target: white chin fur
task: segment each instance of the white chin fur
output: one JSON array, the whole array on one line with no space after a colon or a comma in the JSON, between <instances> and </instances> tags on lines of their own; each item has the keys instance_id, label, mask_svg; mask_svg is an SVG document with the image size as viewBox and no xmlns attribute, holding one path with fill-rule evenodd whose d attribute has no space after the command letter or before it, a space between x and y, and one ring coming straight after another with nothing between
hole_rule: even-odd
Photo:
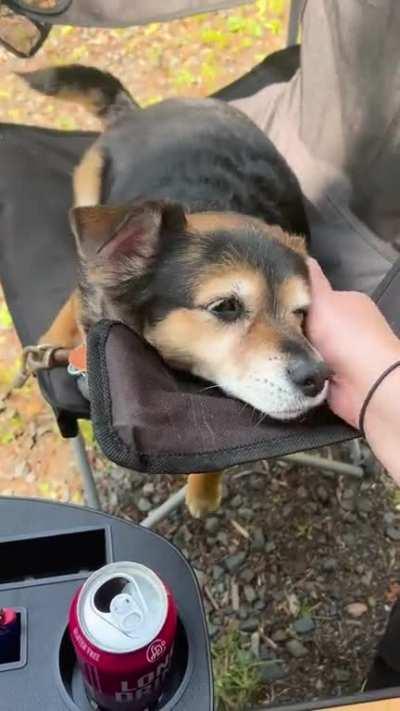
<instances>
[{"instance_id":1,"label":"white chin fur","mask_svg":"<svg viewBox=\"0 0 400 711\"><path fill-rule=\"evenodd\" d=\"M294 420L322 404L327 397L328 387L328 382L326 382L322 391L315 397L306 397L285 378L278 377L267 380L253 377L245 380L218 382L219 386L226 394L240 399L271 418L282 421Z\"/></svg>"}]
</instances>

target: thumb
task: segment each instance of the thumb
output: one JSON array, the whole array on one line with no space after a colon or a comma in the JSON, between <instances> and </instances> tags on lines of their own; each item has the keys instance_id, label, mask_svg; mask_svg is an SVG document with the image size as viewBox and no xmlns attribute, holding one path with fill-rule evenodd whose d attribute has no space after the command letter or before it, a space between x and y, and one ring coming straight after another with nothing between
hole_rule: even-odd
<instances>
[{"instance_id":1,"label":"thumb","mask_svg":"<svg viewBox=\"0 0 400 711\"><path fill-rule=\"evenodd\" d=\"M319 297L323 295L327 295L333 291L329 281L323 272L320 266L317 261L313 258L309 257L307 260L307 265L308 267L311 285L312 298Z\"/></svg>"}]
</instances>

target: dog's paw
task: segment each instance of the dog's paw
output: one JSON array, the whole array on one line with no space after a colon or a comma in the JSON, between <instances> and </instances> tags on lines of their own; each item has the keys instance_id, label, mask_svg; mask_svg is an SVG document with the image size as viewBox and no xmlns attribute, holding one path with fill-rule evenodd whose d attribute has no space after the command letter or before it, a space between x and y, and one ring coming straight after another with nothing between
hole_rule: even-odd
<instances>
[{"instance_id":1,"label":"dog's paw","mask_svg":"<svg viewBox=\"0 0 400 711\"><path fill-rule=\"evenodd\" d=\"M194 475L190 475L186 495L186 504L191 514L195 518L200 519L217 510L220 506L222 495L222 484L220 474L209 474L205 475L199 474Z\"/></svg>"}]
</instances>

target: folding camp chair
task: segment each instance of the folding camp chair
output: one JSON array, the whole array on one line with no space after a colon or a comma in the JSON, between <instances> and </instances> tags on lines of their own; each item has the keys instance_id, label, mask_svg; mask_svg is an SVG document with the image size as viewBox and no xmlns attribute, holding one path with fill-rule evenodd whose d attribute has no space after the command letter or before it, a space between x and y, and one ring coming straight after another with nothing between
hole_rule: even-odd
<instances>
[{"instance_id":1,"label":"folding camp chair","mask_svg":"<svg viewBox=\"0 0 400 711\"><path fill-rule=\"evenodd\" d=\"M43 394L53 408L62 436L71 438L83 477L88 503L99 506L95 485L78 427L78 419L92 417L95 435L107 457L125 467L140 469L150 473L210 471L261 458L291 456L311 465L361 475L362 467L296 453L355 438L358 434L323 409L305 423L285 425L269 422L257 425L244 414L239 416L241 405L221 395L202 397L190 379L175 376L143 342L121 325L104 321L94 328L88 342L90 406L64 368L40 372L39 383ZM84 151L96 137L96 133L52 131L24 126L4 125L0 126L0 202L0 272L6 298L23 345L34 343L68 296L74 283L76 253L66 217L71 198L70 174ZM295 45L270 56L241 79L217 93L218 98L236 103L264 128L295 169L304 190L312 234L312 248L336 286L372 291L395 329L400 330L400 269L389 229L380 230L386 241L373 232L375 225L363 221L362 207L369 203L364 193L364 203L353 204L340 180L341 175L317 157L314 161L301 145L290 145L289 139L291 112L302 112L303 127L309 128L300 98L299 84L306 83L310 49L315 51L315 34L310 31L301 51ZM114 6L89 0L74 0L63 13L47 18L47 22L104 25L124 24ZM125 25L155 19L155 3L137 3L125 11ZM320 14L321 27L326 27L328 14L337 8L337 0L316 4L310 0L304 27L309 29L311 13ZM149 526L182 500L182 491L155 513L143 522ZM209 421L190 432L186 419L189 412L207 413ZM294 2L291 11L290 41L295 37L302 3ZM171 425L160 426L153 413L160 405L169 411ZM167 9L169 18L195 6L182 0ZM130 368L124 372L124 397L116 396L120 391L121 364L130 361ZM155 386L143 396L141 384L145 375ZM202 3L203 10L225 3ZM318 89L305 86L309 93ZM308 144L314 147L313 134Z\"/></svg>"}]
</instances>

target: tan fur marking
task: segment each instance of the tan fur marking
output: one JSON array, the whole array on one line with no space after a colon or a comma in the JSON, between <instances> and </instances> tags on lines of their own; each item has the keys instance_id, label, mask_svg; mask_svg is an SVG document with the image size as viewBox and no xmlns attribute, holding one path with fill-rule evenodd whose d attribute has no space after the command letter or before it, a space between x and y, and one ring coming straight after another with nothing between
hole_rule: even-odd
<instances>
[{"instance_id":1,"label":"tan fur marking","mask_svg":"<svg viewBox=\"0 0 400 711\"><path fill-rule=\"evenodd\" d=\"M57 93L52 96L52 98L62 101L72 102L82 106L88 111L96 114L104 105L104 100L102 92L100 90L93 88L86 91L72 89L68 87L57 89Z\"/></svg>"},{"instance_id":2,"label":"tan fur marking","mask_svg":"<svg viewBox=\"0 0 400 711\"><path fill-rule=\"evenodd\" d=\"M39 343L55 346L61 346L67 348L74 348L82 341L83 337L80 332L79 323L79 314L80 310L78 294L75 290L61 309L45 334L40 338Z\"/></svg>"},{"instance_id":3,"label":"tan fur marking","mask_svg":"<svg viewBox=\"0 0 400 711\"><path fill-rule=\"evenodd\" d=\"M307 255L307 249L306 242L304 237L300 235L296 235L288 233L278 226L276 225L267 225L267 236L272 237L276 239L284 245L304 257L308 256Z\"/></svg>"},{"instance_id":4,"label":"tan fur marking","mask_svg":"<svg viewBox=\"0 0 400 711\"><path fill-rule=\"evenodd\" d=\"M225 230L238 230L249 224L249 222L256 221L252 218L229 212L205 212L201 213L196 213L188 214L187 217L188 226L190 231L201 232L206 233L224 229ZM264 223L258 221L260 226Z\"/></svg>"},{"instance_id":5,"label":"tan fur marking","mask_svg":"<svg viewBox=\"0 0 400 711\"><path fill-rule=\"evenodd\" d=\"M282 311L292 312L294 309L306 306L310 303L310 289L305 280L299 276L292 276L283 281L279 288L279 301Z\"/></svg>"},{"instance_id":6,"label":"tan fur marking","mask_svg":"<svg viewBox=\"0 0 400 711\"><path fill-rule=\"evenodd\" d=\"M88 149L74 172L73 178L74 204L75 207L82 207L93 206L99 203L101 198L101 187L104 158L96 144Z\"/></svg>"},{"instance_id":7,"label":"tan fur marking","mask_svg":"<svg viewBox=\"0 0 400 711\"><path fill-rule=\"evenodd\" d=\"M163 319L152 326L145 330L144 336L163 356L167 360L182 367L186 364L190 368L192 358L190 354L198 348L206 347L209 336L210 329L204 326L203 320L200 315L195 311L183 308L172 311ZM189 349L185 346L190 344Z\"/></svg>"},{"instance_id":8,"label":"tan fur marking","mask_svg":"<svg viewBox=\"0 0 400 711\"><path fill-rule=\"evenodd\" d=\"M257 308L262 304L266 302L268 296L267 289L267 285L264 276L254 268L242 263L228 263L224 264L220 264L210 268L202 270L197 277L197 284L194 288L194 304L199 305L208 304L214 299L235 294L242 296L246 303L252 310Z\"/></svg>"},{"instance_id":9,"label":"tan fur marking","mask_svg":"<svg viewBox=\"0 0 400 711\"><path fill-rule=\"evenodd\" d=\"M222 495L222 475L219 471L218 473L196 474L189 475L186 496L186 502L191 514L196 518L201 518L209 513L218 509Z\"/></svg>"},{"instance_id":10,"label":"tan fur marking","mask_svg":"<svg viewBox=\"0 0 400 711\"><path fill-rule=\"evenodd\" d=\"M278 351L281 345L281 338L277 330L266 322L264 315L262 315L254 321L248 330L242 345L242 354L251 357L258 352L274 351Z\"/></svg>"}]
</instances>

